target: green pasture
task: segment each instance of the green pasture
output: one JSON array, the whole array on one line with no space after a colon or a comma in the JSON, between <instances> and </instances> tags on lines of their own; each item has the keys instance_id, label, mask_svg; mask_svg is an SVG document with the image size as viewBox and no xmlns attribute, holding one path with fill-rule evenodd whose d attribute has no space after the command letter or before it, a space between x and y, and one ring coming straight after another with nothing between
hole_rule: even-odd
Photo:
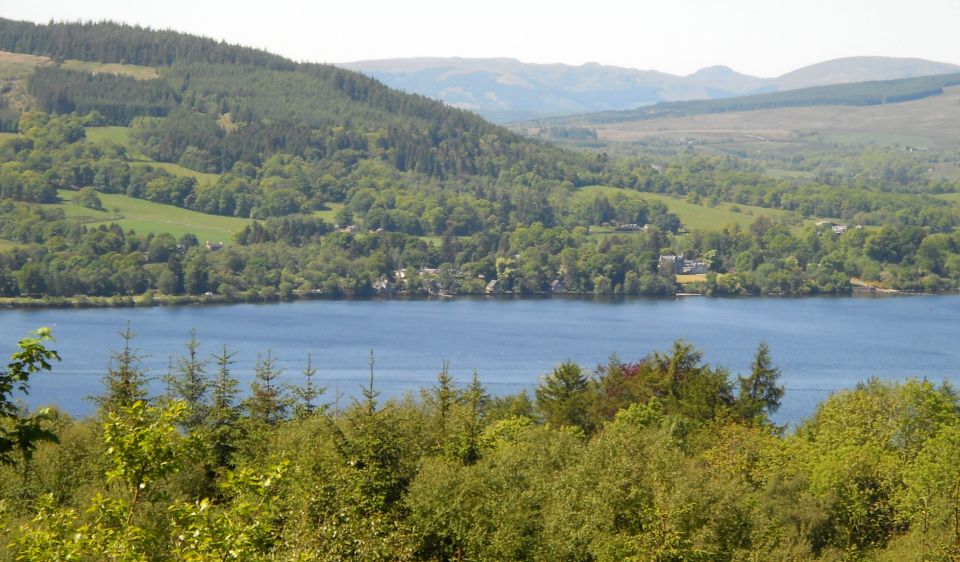
<instances>
[{"instance_id":1,"label":"green pasture","mask_svg":"<svg viewBox=\"0 0 960 562\"><path fill-rule=\"evenodd\" d=\"M130 144L129 127L115 126L105 126L103 127L85 127L85 134L88 141L95 142L100 142L109 141L129 148Z\"/></svg>"},{"instance_id":2,"label":"green pasture","mask_svg":"<svg viewBox=\"0 0 960 562\"><path fill-rule=\"evenodd\" d=\"M327 202L326 205L327 209L316 211L313 212L314 216L322 219L332 225L336 223L335 218L336 213L344 206L342 203Z\"/></svg>"},{"instance_id":3,"label":"green pasture","mask_svg":"<svg viewBox=\"0 0 960 562\"><path fill-rule=\"evenodd\" d=\"M53 206L63 208L68 216L90 223L117 223L125 230L134 230L139 233L168 233L178 238L186 233L193 233L200 241L229 242L234 234L250 223L251 219L210 215L117 194L98 194L106 211L91 210L71 203L74 192L60 190L59 195L64 202Z\"/></svg>"}]
</instances>

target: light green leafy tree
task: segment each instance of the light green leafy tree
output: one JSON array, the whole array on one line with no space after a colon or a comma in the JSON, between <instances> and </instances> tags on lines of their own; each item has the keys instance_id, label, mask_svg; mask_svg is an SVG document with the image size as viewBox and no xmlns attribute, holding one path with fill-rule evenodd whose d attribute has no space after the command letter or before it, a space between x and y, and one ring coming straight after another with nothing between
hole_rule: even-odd
<instances>
[{"instance_id":1,"label":"light green leafy tree","mask_svg":"<svg viewBox=\"0 0 960 562\"><path fill-rule=\"evenodd\" d=\"M0 370L0 464L14 465L19 463L23 479L27 478L29 464L39 443L44 442L57 442L57 436L46 426L54 419L49 409L42 409L33 414L26 414L14 399L14 392L26 394L28 390L30 377L41 372L51 370L51 361L60 359L57 352L46 348L43 342L52 340L50 328L40 328L33 334L37 337L20 339L18 346L20 350L11 355L11 361L4 370Z\"/></svg>"}]
</instances>

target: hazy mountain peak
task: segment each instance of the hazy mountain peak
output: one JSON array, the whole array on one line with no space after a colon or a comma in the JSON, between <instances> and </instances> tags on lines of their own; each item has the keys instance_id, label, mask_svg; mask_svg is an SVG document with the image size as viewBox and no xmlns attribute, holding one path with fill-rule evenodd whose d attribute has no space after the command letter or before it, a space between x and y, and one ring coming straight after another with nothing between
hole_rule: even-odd
<instances>
[{"instance_id":1,"label":"hazy mountain peak","mask_svg":"<svg viewBox=\"0 0 960 562\"><path fill-rule=\"evenodd\" d=\"M960 72L960 66L952 64L913 58L901 58L874 56L858 56L838 58L806 66L783 75L775 79L781 90L833 84L896 79Z\"/></svg>"},{"instance_id":2,"label":"hazy mountain peak","mask_svg":"<svg viewBox=\"0 0 960 562\"><path fill-rule=\"evenodd\" d=\"M652 70L642 70L605 65L592 61L577 66L565 64L533 64L506 57L494 58L417 58L361 61L339 65L372 76L393 87L439 99L451 105L476 111L489 119L501 122L599 111L631 109L660 102L723 98L825 85L876 80L886 80L958 72L960 66L919 59L876 57L849 57L827 61L802 68L775 78L763 78L746 75L724 65L706 67L686 76L677 76Z\"/></svg>"},{"instance_id":3,"label":"hazy mountain peak","mask_svg":"<svg viewBox=\"0 0 960 562\"><path fill-rule=\"evenodd\" d=\"M723 65L715 65L713 66L707 67L700 69L686 77L691 78L725 77L728 77L734 75L744 76L731 68Z\"/></svg>"}]
</instances>

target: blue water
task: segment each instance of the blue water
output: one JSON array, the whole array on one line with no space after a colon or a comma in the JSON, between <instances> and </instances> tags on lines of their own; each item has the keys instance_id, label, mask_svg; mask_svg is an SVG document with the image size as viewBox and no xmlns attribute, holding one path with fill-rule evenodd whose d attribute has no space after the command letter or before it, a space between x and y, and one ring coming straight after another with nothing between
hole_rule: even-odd
<instances>
[{"instance_id":1,"label":"blue water","mask_svg":"<svg viewBox=\"0 0 960 562\"><path fill-rule=\"evenodd\" d=\"M53 372L33 378L28 405L55 404L75 416L89 415L95 407L88 397L97 395L112 352L122 347L118 333L130 322L136 347L147 356L142 364L154 378L153 391L159 393L170 358L182 354L191 329L196 328L204 354L213 354L224 344L237 353L233 373L246 385L252 379L256 357L270 349L284 371L281 379L297 384L308 352L328 389L327 400L346 405L368 379L370 350L376 354L376 385L385 399L432 385L443 361L449 359L451 372L465 385L475 370L490 394L506 394L534 388L540 376L567 359L592 368L615 353L623 360L636 360L655 350L666 351L680 337L704 352L705 362L727 368L734 374L747 372L759 341L767 341L788 392L775 420L793 424L812 414L817 404L834 391L849 388L870 377L895 380L917 375L960 383L960 296L897 297L712 299L697 297L662 300L597 301L574 299L475 299L371 301L317 301L279 304L99 309L0 310L0 353L13 353L17 340L39 326L52 327L62 359Z\"/></svg>"}]
</instances>

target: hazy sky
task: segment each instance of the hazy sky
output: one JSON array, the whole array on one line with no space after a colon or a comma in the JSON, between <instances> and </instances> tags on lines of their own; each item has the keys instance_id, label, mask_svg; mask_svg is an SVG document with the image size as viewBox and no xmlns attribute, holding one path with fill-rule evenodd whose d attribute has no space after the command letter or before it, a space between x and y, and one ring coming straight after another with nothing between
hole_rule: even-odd
<instances>
[{"instance_id":1,"label":"hazy sky","mask_svg":"<svg viewBox=\"0 0 960 562\"><path fill-rule=\"evenodd\" d=\"M266 49L301 61L344 62L365 59L422 56L511 57L527 62L580 64L590 62L686 74L706 66L723 64L750 75L775 76L808 64L842 56L871 55L924 58L960 64L960 0L597 0L339 0L209 1L205 0L0 0L0 17L46 22L50 20L111 20L179 30Z\"/></svg>"}]
</instances>

